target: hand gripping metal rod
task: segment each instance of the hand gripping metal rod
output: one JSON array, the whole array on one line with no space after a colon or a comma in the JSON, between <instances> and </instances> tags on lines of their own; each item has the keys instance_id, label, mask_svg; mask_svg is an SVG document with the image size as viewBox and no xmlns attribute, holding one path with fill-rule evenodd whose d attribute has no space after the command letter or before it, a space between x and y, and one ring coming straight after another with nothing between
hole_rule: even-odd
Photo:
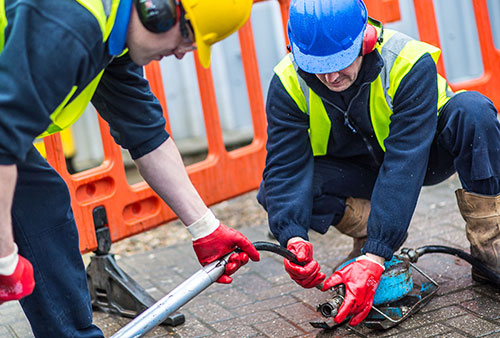
<instances>
[{"instance_id":1,"label":"hand gripping metal rod","mask_svg":"<svg viewBox=\"0 0 500 338\"><path fill-rule=\"evenodd\" d=\"M159 325L170 315L199 294L218 279L224 273L226 265L231 254L229 254L219 260L208 264L174 289L169 293L126 325L110 338L124 338L141 337L154 328Z\"/></svg>"}]
</instances>

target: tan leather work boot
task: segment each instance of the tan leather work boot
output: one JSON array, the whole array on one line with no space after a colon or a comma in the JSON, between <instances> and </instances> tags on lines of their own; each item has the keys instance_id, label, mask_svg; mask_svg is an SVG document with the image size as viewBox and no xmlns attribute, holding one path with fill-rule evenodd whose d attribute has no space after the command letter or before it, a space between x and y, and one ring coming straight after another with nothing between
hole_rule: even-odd
<instances>
[{"instance_id":1,"label":"tan leather work boot","mask_svg":"<svg viewBox=\"0 0 500 338\"><path fill-rule=\"evenodd\" d=\"M456 191L457 202L462 216L466 222L466 231L467 237L470 243L471 254L483 262L495 271L500 272L500 195L496 196L488 196L467 192L461 188ZM472 277L475 281L482 282L488 282L488 279L480 274L476 269L472 268Z\"/></svg>"},{"instance_id":2,"label":"tan leather work boot","mask_svg":"<svg viewBox=\"0 0 500 338\"><path fill-rule=\"evenodd\" d=\"M370 211L370 200L348 197L345 202L346 206L344 215L340 221L335 227L342 233L353 238L353 250L332 270L334 271L341 265L349 260L361 255L361 250L367 240L367 224Z\"/></svg>"}]
</instances>

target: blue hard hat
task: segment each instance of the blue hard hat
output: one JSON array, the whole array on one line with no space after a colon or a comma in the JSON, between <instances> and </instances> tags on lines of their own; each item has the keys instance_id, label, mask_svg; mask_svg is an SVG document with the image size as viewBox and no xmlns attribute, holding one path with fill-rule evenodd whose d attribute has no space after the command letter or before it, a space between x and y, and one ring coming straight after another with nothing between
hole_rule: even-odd
<instances>
[{"instance_id":1,"label":"blue hard hat","mask_svg":"<svg viewBox=\"0 0 500 338\"><path fill-rule=\"evenodd\" d=\"M309 73L321 74L339 71L350 66L359 55L362 47L364 33L368 18L366 7L362 0L292 0L289 9L289 18L287 28L291 49L298 67Z\"/></svg>"}]
</instances>

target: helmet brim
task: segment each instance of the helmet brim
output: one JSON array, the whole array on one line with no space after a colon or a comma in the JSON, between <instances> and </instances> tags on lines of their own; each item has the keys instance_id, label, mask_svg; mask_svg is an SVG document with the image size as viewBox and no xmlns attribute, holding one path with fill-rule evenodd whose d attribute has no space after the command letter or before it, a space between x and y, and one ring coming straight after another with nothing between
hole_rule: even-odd
<instances>
[{"instance_id":1,"label":"helmet brim","mask_svg":"<svg viewBox=\"0 0 500 338\"><path fill-rule=\"evenodd\" d=\"M210 67L211 59L211 45L205 43L200 39L196 41L196 43L198 56L200 63L204 68L208 68Z\"/></svg>"},{"instance_id":2,"label":"helmet brim","mask_svg":"<svg viewBox=\"0 0 500 338\"><path fill-rule=\"evenodd\" d=\"M308 73L317 74L323 74L337 72L350 66L360 54L360 52L363 40L364 29L356 38L353 42L352 46L344 50L342 50L334 54L323 56L311 55L302 53L297 45L292 42L291 47L295 61L299 67L301 69Z\"/></svg>"},{"instance_id":3,"label":"helmet brim","mask_svg":"<svg viewBox=\"0 0 500 338\"><path fill-rule=\"evenodd\" d=\"M190 21L195 37L199 61L204 68L210 67L211 46L215 43L221 41L241 28L248 20L251 14L253 0L228 0L224 1L218 0L207 1L191 0L182 0L183 6L186 13L186 18Z\"/></svg>"},{"instance_id":4,"label":"helmet brim","mask_svg":"<svg viewBox=\"0 0 500 338\"><path fill-rule=\"evenodd\" d=\"M204 41L203 38L204 36L199 27L199 23L197 19L196 15L194 15L193 10L189 4L184 5L184 9L186 13L186 17L190 22L194 34L197 52L200 63L204 68L210 68L211 50L211 45Z\"/></svg>"}]
</instances>

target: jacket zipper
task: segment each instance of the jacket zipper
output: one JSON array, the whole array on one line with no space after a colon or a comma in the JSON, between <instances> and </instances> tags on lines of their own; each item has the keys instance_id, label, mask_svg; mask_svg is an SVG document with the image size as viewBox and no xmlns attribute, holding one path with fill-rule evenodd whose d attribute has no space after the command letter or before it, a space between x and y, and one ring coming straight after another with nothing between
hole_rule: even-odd
<instances>
[{"instance_id":1,"label":"jacket zipper","mask_svg":"<svg viewBox=\"0 0 500 338\"><path fill-rule=\"evenodd\" d=\"M361 137L370 154L374 160L377 166L381 165L380 161L377 158L374 150L372 146L369 142L365 135L361 132L359 128L350 117L348 113L350 109L352 104L355 100L360 94L362 90L368 83L363 83L360 88L356 94L349 103L346 111L343 110L338 106L322 96L322 100L331 105L336 109L342 113L344 117L344 124L355 134L359 134Z\"/></svg>"}]
</instances>

